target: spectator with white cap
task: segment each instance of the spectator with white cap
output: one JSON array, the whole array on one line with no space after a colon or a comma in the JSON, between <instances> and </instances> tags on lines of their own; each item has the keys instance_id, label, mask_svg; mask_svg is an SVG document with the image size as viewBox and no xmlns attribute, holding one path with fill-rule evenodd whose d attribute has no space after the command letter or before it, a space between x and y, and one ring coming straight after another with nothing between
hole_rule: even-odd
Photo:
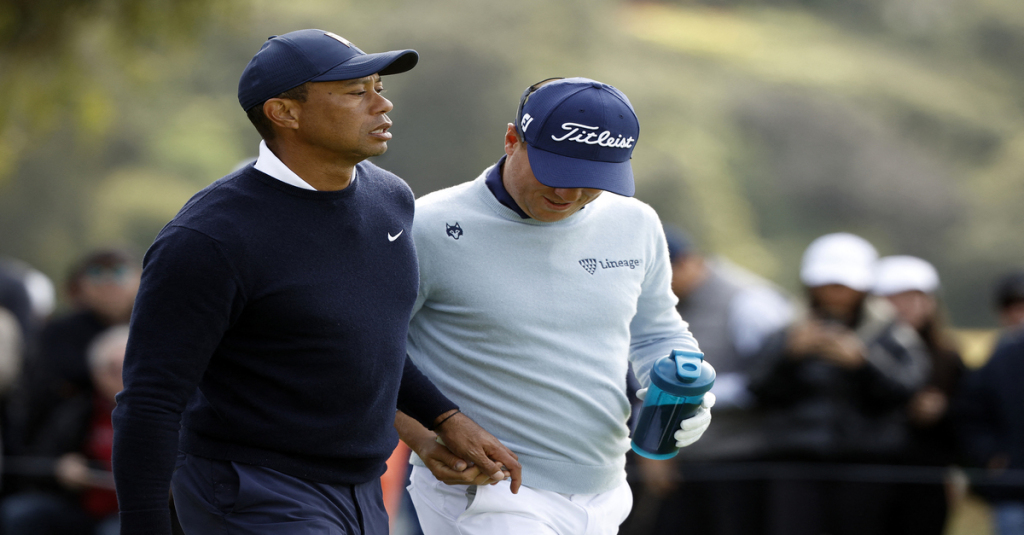
<instances>
[{"instance_id":1,"label":"spectator with white cap","mask_svg":"<svg viewBox=\"0 0 1024 535\"><path fill-rule=\"evenodd\" d=\"M903 320L920 330L934 314L938 306L935 294L939 287L938 273L930 263L920 258L904 255L883 257L878 262L873 293L887 298L893 305Z\"/></svg>"},{"instance_id":2,"label":"spectator with white cap","mask_svg":"<svg viewBox=\"0 0 1024 535\"><path fill-rule=\"evenodd\" d=\"M925 386L913 395L907 407L910 437L908 446L900 462L908 465L944 467L959 461L955 430L949 409L951 400L965 372L965 368L944 320L938 294L940 283L936 269L927 261L913 256L899 255L882 258L878 263L873 294L887 298L903 321L915 329L924 343L931 361L931 372ZM949 508L949 484L935 483L901 484L895 496L899 504L893 526L901 534L943 534Z\"/></svg>"},{"instance_id":3,"label":"spectator with white cap","mask_svg":"<svg viewBox=\"0 0 1024 535\"><path fill-rule=\"evenodd\" d=\"M809 302L809 313L769 338L751 370L751 386L766 420L768 456L774 461L816 463L820 468L830 463L882 463L892 461L906 444L905 404L924 383L930 367L922 342L913 330L898 320L890 304L868 295L875 281L876 250L867 240L848 233L834 233L814 239L803 255L800 274ZM766 533L792 535L828 533L837 534L882 533L891 500L891 486L875 483L825 480L792 474L769 482Z\"/></svg>"}]
</instances>

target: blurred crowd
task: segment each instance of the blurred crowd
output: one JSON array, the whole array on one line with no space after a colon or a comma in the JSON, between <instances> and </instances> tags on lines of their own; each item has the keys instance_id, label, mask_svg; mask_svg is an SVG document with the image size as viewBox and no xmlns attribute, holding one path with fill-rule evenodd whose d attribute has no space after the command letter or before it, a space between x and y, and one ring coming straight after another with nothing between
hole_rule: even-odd
<instances>
[{"instance_id":1,"label":"blurred crowd","mask_svg":"<svg viewBox=\"0 0 1024 535\"><path fill-rule=\"evenodd\" d=\"M927 260L904 255L879 258L874 246L856 235L839 233L822 236L806 247L798 276L806 291L798 297L722 258L701 252L685 232L666 226L679 310L716 370L714 422L701 440L670 460L649 460L630 454L630 477L634 492L634 509L621 531L627 535L674 533L708 535L941 534L966 485L991 504L997 534L1024 534L1024 270L994 281L994 306L1002 323L998 340L983 367L966 368L943 312L941 277ZM126 250L107 249L90 252L72 266L63 284L70 309L54 315L56 289L46 276L19 261L0 260L0 429L3 451L0 496L0 534L117 534L117 503L110 471L112 436L110 416L119 389L130 315L141 272L140 260ZM415 532L415 519L402 499L408 450L398 449L384 481L388 504L401 533Z\"/></svg>"},{"instance_id":2,"label":"blurred crowd","mask_svg":"<svg viewBox=\"0 0 1024 535\"><path fill-rule=\"evenodd\" d=\"M128 323L140 279L142 263L129 251L107 248L89 253L70 268L64 287L70 310L53 315L56 291L49 278L21 262L0 261L0 429L3 452L0 498L0 534L33 534L115 535L119 532L117 503L110 467L113 437L111 417L116 395L122 388L121 372L128 336Z\"/></svg>"},{"instance_id":3,"label":"blurred crowd","mask_svg":"<svg viewBox=\"0 0 1024 535\"><path fill-rule=\"evenodd\" d=\"M978 370L965 367L943 309L939 274L927 260L903 255L879 258L873 245L849 232L824 235L810 243L802 256L799 275L804 295L792 295L724 259L702 254L684 232L666 227L679 310L718 373L713 422L702 439L669 460L652 460L630 454L635 509L621 531L628 535L666 534L745 535L944 534L951 510L964 497L967 480L974 492L992 505L993 530L1000 535L1024 533L1024 272L1011 273L995 283L995 306L1002 325L992 357Z\"/></svg>"}]
</instances>

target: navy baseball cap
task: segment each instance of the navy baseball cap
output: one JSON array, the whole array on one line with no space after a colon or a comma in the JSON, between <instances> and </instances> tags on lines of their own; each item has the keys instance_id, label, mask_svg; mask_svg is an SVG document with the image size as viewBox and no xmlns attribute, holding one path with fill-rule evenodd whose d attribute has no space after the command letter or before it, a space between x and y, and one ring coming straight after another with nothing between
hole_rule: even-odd
<instances>
[{"instance_id":1,"label":"navy baseball cap","mask_svg":"<svg viewBox=\"0 0 1024 535\"><path fill-rule=\"evenodd\" d=\"M377 73L381 75L395 74L408 71L418 63L418 53L413 50L402 50L371 54L366 54L346 39L333 33L315 29L304 29L277 36L271 36L246 66L239 81L238 98L243 109L247 111L252 107L291 89L310 81L316 82L357 79Z\"/></svg>"},{"instance_id":2,"label":"navy baseball cap","mask_svg":"<svg viewBox=\"0 0 1024 535\"><path fill-rule=\"evenodd\" d=\"M627 97L619 90L609 85L586 78L566 78L549 82L532 91L534 85L525 92L521 101L516 127L522 138L529 146L528 153L530 165L538 181L547 186L557 188L595 188L626 196L633 196L635 189L630 159L639 134L639 122Z\"/></svg>"}]
</instances>

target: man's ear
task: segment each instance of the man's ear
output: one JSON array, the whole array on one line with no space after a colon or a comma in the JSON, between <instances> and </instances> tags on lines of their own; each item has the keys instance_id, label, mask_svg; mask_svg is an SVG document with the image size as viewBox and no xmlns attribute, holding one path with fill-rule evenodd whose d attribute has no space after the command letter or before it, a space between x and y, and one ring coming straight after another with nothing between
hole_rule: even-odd
<instances>
[{"instance_id":1,"label":"man's ear","mask_svg":"<svg viewBox=\"0 0 1024 535\"><path fill-rule=\"evenodd\" d=\"M300 117L302 110L302 103L292 99L270 98L263 105L263 110L265 115L276 128L298 130Z\"/></svg>"},{"instance_id":2,"label":"man's ear","mask_svg":"<svg viewBox=\"0 0 1024 535\"><path fill-rule=\"evenodd\" d=\"M513 123L508 123L506 134L504 140L504 144L506 155L511 156L514 151L517 144L521 142L518 136L518 133Z\"/></svg>"}]
</instances>

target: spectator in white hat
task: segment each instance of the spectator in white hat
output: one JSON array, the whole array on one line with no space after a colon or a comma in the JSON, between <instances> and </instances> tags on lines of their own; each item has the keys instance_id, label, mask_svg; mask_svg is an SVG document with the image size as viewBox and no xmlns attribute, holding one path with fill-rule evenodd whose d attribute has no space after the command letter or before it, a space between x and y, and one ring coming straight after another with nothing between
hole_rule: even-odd
<instances>
[{"instance_id":1,"label":"spectator in white hat","mask_svg":"<svg viewBox=\"0 0 1024 535\"><path fill-rule=\"evenodd\" d=\"M947 330L938 296L940 283L937 271L929 262L913 256L899 255L879 259L873 293L886 299L892 304L903 321L914 328L924 343L931 361L931 372L925 385L910 399L907 412L910 436L908 447L901 462L912 465L941 467L955 463L958 459L955 428L949 411L950 401L965 373L965 369L956 346ZM904 528L900 532L939 535L943 533L949 509L947 486L941 483L927 484L902 484L895 495L900 506L896 512L896 521Z\"/></svg>"},{"instance_id":2,"label":"spectator in white hat","mask_svg":"<svg viewBox=\"0 0 1024 535\"><path fill-rule=\"evenodd\" d=\"M868 295L875 282L876 249L864 239L846 232L821 236L810 244L802 258L800 278L807 291L809 313L769 338L753 366L750 385L771 432L766 436L769 459L781 462L814 463L823 470L836 463L875 464L893 462L905 448L907 402L926 380L930 364L921 342L913 330L898 320L890 304ZM883 533L892 505L892 485L836 478L832 480L782 476L769 482L766 534L795 535Z\"/></svg>"},{"instance_id":3,"label":"spectator in white hat","mask_svg":"<svg viewBox=\"0 0 1024 535\"><path fill-rule=\"evenodd\" d=\"M877 295L886 297L894 306L902 319L916 329L921 330L935 315L938 309L938 304L935 294L939 287L939 279L937 271L928 261L912 256L898 255L883 258L879 260L876 272L876 279L873 292Z\"/></svg>"}]
</instances>

